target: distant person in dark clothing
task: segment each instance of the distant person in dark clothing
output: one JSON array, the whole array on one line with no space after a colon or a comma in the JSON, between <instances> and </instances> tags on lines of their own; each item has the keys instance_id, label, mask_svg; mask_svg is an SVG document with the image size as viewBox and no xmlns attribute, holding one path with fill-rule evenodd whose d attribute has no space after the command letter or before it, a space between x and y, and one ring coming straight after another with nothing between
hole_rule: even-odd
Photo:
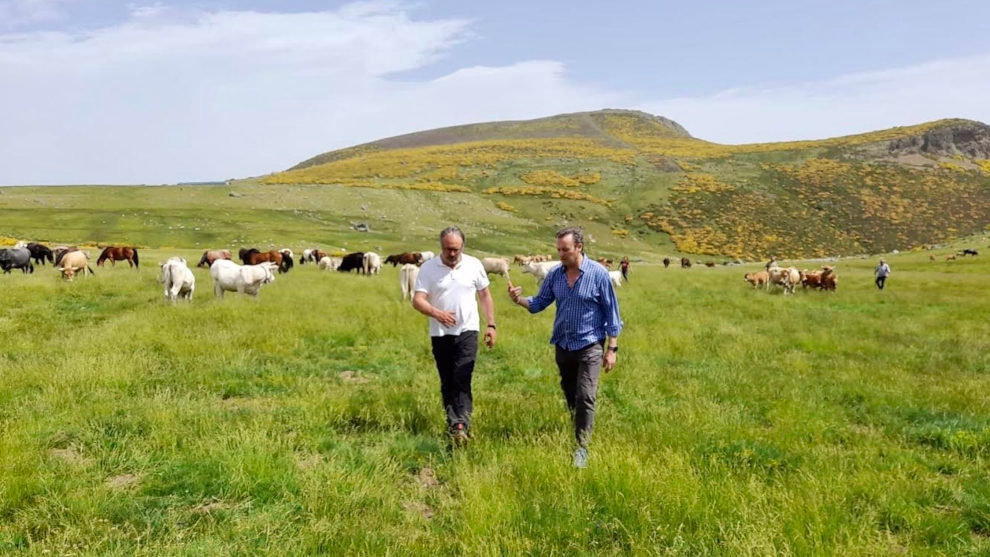
<instances>
[{"instance_id":1,"label":"distant person in dark clothing","mask_svg":"<svg viewBox=\"0 0 990 557\"><path fill-rule=\"evenodd\" d=\"M875 284L879 290L883 290L885 286L886 277L892 272L889 266L882 258L875 270Z\"/></svg>"}]
</instances>

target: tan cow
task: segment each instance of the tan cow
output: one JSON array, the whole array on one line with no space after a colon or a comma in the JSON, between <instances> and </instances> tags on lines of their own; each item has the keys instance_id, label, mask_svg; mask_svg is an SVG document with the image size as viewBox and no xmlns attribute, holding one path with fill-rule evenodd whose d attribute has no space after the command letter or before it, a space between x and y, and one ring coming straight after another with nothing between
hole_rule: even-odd
<instances>
[{"instance_id":1,"label":"tan cow","mask_svg":"<svg viewBox=\"0 0 990 557\"><path fill-rule=\"evenodd\" d=\"M486 273L497 274L502 276L507 279L509 279L509 273L510 265L507 259L503 258L498 258L490 257L488 258L482 258L481 261Z\"/></svg>"},{"instance_id":2,"label":"tan cow","mask_svg":"<svg viewBox=\"0 0 990 557\"><path fill-rule=\"evenodd\" d=\"M88 264L88 256L86 252L82 251L71 251L64 254L61 259L60 265L58 269L61 273L62 277L71 281L76 272L82 271L84 277L87 271L91 275L95 274Z\"/></svg>"},{"instance_id":3,"label":"tan cow","mask_svg":"<svg viewBox=\"0 0 990 557\"><path fill-rule=\"evenodd\" d=\"M769 275L767 271L761 271L754 273L746 273L743 278L755 288L762 286L765 287L769 278Z\"/></svg>"},{"instance_id":4,"label":"tan cow","mask_svg":"<svg viewBox=\"0 0 990 557\"><path fill-rule=\"evenodd\" d=\"M799 270L793 267L784 268L773 266L768 269L769 279L767 286L767 290L772 285L778 285L783 287L785 295L789 294L793 294L796 286L801 283L801 276Z\"/></svg>"}]
</instances>

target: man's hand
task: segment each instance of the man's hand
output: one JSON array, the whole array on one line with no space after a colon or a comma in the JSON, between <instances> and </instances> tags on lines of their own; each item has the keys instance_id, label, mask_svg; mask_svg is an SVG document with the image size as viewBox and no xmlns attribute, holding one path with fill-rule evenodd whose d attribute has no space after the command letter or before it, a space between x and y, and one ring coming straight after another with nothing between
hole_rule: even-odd
<instances>
[{"instance_id":1,"label":"man's hand","mask_svg":"<svg viewBox=\"0 0 990 557\"><path fill-rule=\"evenodd\" d=\"M436 309L432 316L436 320L446 327L453 327L456 323L456 316L451 312Z\"/></svg>"},{"instance_id":2,"label":"man's hand","mask_svg":"<svg viewBox=\"0 0 990 557\"><path fill-rule=\"evenodd\" d=\"M492 348L496 344L497 336L497 332L495 328L488 327L485 334L484 339L485 344L488 348Z\"/></svg>"},{"instance_id":3,"label":"man's hand","mask_svg":"<svg viewBox=\"0 0 990 557\"><path fill-rule=\"evenodd\" d=\"M603 365L604 371L607 373L611 372L615 365L617 361L617 353L610 350L606 349Z\"/></svg>"},{"instance_id":4,"label":"man's hand","mask_svg":"<svg viewBox=\"0 0 990 557\"><path fill-rule=\"evenodd\" d=\"M522 293L522 286L514 287L510 284L506 287L510 298L514 303L518 304L520 297Z\"/></svg>"}]
</instances>

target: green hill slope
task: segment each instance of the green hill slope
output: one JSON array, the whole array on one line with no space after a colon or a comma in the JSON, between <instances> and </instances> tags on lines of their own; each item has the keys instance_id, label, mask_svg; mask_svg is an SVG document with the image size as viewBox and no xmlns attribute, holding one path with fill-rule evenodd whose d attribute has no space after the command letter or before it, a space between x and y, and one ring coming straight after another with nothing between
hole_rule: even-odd
<instances>
[{"instance_id":1,"label":"green hill slope","mask_svg":"<svg viewBox=\"0 0 990 557\"><path fill-rule=\"evenodd\" d=\"M260 179L266 185L321 184L340 187L435 192L451 196L482 196L496 213L500 211L537 225L567 222L599 227L618 239L636 237L663 244L665 235L681 252L749 258L778 254L790 257L889 251L945 240L982 231L990 219L990 128L983 123L954 119L824 140L724 146L694 138L674 121L636 111L607 110L516 122L498 122L454 127L409 134L319 155L286 170Z\"/></svg>"}]
</instances>

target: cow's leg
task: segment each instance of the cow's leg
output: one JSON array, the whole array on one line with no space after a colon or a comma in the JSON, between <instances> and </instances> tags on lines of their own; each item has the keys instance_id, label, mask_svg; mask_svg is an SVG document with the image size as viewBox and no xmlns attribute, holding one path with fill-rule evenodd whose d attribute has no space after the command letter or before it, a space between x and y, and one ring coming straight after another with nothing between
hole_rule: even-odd
<instances>
[{"instance_id":1,"label":"cow's leg","mask_svg":"<svg viewBox=\"0 0 990 557\"><path fill-rule=\"evenodd\" d=\"M223 290L221 286L217 283L214 284L214 289L215 297L223 299Z\"/></svg>"}]
</instances>

